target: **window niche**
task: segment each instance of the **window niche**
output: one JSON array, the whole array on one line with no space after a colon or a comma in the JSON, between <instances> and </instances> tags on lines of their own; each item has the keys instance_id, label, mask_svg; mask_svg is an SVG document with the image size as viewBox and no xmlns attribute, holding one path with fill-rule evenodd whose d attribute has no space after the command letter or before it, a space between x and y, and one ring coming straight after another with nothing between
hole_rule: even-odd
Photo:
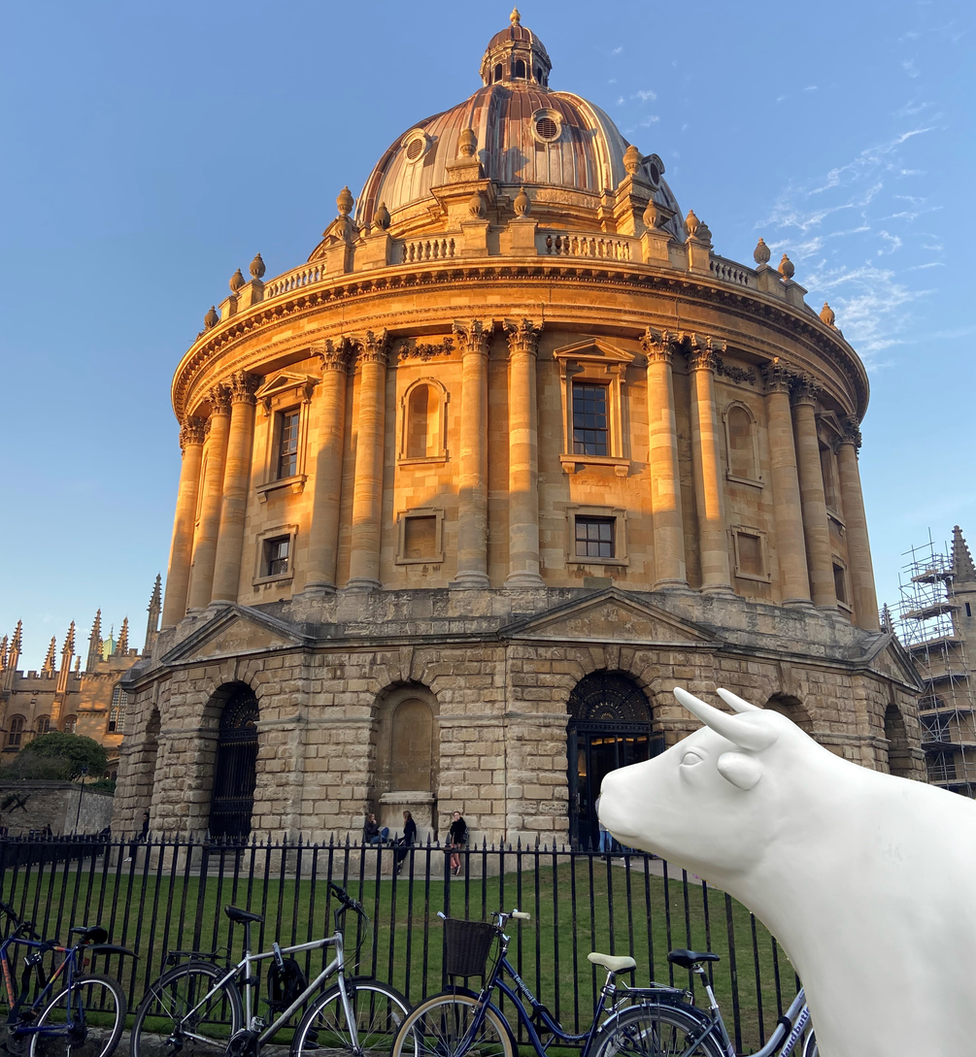
<instances>
[{"instance_id":1,"label":"window niche","mask_svg":"<svg viewBox=\"0 0 976 1057\"><path fill-rule=\"evenodd\" d=\"M447 442L447 409L449 395L443 385L433 378L425 377L410 384L404 392L400 401L400 420L398 454L398 464L402 466L443 462L448 460Z\"/></svg>"},{"instance_id":2,"label":"window niche","mask_svg":"<svg viewBox=\"0 0 976 1057\"><path fill-rule=\"evenodd\" d=\"M377 700L374 722L376 764L371 793L381 825L389 826L392 831L403 831L402 811L410 810L421 829L432 828L436 813L439 767L439 732L437 699L427 687L419 684L408 684L388 688Z\"/></svg>"},{"instance_id":3,"label":"window niche","mask_svg":"<svg viewBox=\"0 0 976 1057\"><path fill-rule=\"evenodd\" d=\"M735 574L737 578L767 583L771 581L766 534L761 530L746 526L735 526L731 529L733 544Z\"/></svg>"},{"instance_id":4,"label":"window niche","mask_svg":"<svg viewBox=\"0 0 976 1057\"><path fill-rule=\"evenodd\" d=\"M399 514L397 520L397 549L396 564L400 565L440 563L444 561L443 544L443 511L433 508L416 508Z\"/></svg>"},{"instance_id":5,"label":"window niche","mask_svg":"<svg viewBox=\"0 0 976 1057\"><path fill-rule=\"evenodd\" d=\"M575 473L589 465L613 467L617 476L626 477L630 470L630 452L628 422L624 399L626 369L633 362L634 356L599 340L592 339L554 350L553 356L559 368L563 421L563 451L559 459L565 473Z\"/></svg>"},{"instance_id":6,"label":"window niche","mask_svg":"<svg viewBox=\"0 0 976 1057\"><path fill-rule=\"evenodd\" d=\"M256 391L256 399L265 419L264 430L265 451L260 483L257 487L258 500L263 503L267 501L270 494L279 489L289 489L294 493L302 493L307 479L306 454L308 445L309 409L312 392L318 380L308 375L282 372L271 378Z\"/></svg>"},{"instance_id":7,"label":"window niche","mask_svg":"<svg viewBox=\"0 0 976 1057\"><path fill-rule=\"evenodd\" d=\"M586 506L572 506L567 509L568 531L567 564L578 566L599 565L614 566L629 566L626 530L626 511L617 508Z\"/></svg>"},{"instance_id":8,"label":"window niche","mask_svg":"<svg viewBox=\"0 0 976 1057\"><path fill-rule=\"evenodd\" d=\"M256 541L255 567L252 581L252 585L256 588L266 585L290 582L294 576L295 550L298 526L293 524L274 526L259 534Z\"/></svg>"},{"instance_id":9,"label":"window niche","mask_svg":"<svg viewBox=\"0 0 976 1057\"><path fill-rule=\"evenodd\" d=\"M753 412L746 404L736 401L726 407L723 416L726 438L727 464L727 480L762 488L763 482L760 470L757 423Z\"/></svg>"}]
</instances>

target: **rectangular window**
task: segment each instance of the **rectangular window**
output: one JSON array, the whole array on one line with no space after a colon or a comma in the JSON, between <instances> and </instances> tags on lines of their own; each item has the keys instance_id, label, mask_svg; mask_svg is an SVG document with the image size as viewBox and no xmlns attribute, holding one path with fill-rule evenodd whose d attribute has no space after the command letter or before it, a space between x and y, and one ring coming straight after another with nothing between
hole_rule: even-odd
<instances>
[{"instance_id":1,"label":"rectangular window","mask_svg":"<svg viewBox=\"0 0 976 1057\"><path fill-rule=\"evenodd\" d=\"M848 603L845 572L844 568L840 565L834 563L833 570L835 589L835 595L838 601L845 604Z\"/></svg>"},{"instance_id":2,"label":"rectangular window","mask_svg":"<svg viewBox=\"0 0 976 1057\"><path fill-rule=\"evenodd\" d=\"M577 557L615 558L615 518L582 517L578 515L575 519L575 553Z\"/></svg>"},{"instance_id":3,"label":"rectangular window","mask_svg":"<svg viewBox=\"0 0 976 1057\"><path fill-rule=\"evenodd\" d=\"M572 387L573 399L573 454L605 456L609 455L609 428L607 386L601 385L574 383Z\"/></svg>"},{"instance_id":4,"label":"rectangular window","mask_svg":"<svg viewBox=\"0 0 976 1057\"><path fill-rule=\"evenodd\" d=\"M121 733L124 731L125 721L125 715L126 693L118 683L113 689L109 715L108 732Z\"/></svg>"},{"instance_id":5,"label":"rectangular window","mask_svg":"<svg viewBox=\"0 0 976 1057\"><path fill-rule=\"evenodd\" d=\"M264 576L284 576L288 571L290 540L289 535L270 539L264 541L265 555L265 565Z\"/></svg>"},{"instance_id":6,"label":"rectangular window","mask_svg":"<svg viewBox=\"0 0 976 1057\"><path fill-rule=\"evenodd\" d=\"M298 467L298 450L300 413L298 409L294 409L278 413L278 430L276 478L281 479L296 476Z\"/></svg>"},{"instance_id":7,"label":"rectangular window","mask_svg":"<svg viewBox=\"0 0 976 1057\"><path fill-rule=\"evenodd\" d=\"M404 525L404 557L408 559L419 559L428 558L433 559L437 556L436 523L436 516L421 516L419 517L406 517Z\"/></svg>"},{"instance_id":8,"label":"rectangular window","mask_svg":"<svg viewBox=\"0 0 976 1057\"><path fill-rule=\"evenodd\" d=\"M764 575L762 547L762 541L759 536L739 533L737 538L739 566L738 572L745 575L759 577Z\"/></svg>"}]
</instances>

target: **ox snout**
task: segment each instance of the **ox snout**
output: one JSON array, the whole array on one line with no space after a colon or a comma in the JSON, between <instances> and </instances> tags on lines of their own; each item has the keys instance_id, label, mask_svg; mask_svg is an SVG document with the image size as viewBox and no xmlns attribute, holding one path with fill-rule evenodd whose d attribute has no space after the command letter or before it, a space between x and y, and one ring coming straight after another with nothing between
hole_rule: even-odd
<instances>
[{"instance_id":1,"label":"ox snout","mask_svg":"<svg viewBox=\"0 0 976 1057\"><path fill-rule=\"evenodd\" d=\"M632 847L637 835L634 829L634 824L640 812L634 810L637 797L633 772L642 765L637 764L617 769L609 774L603 779L598 814L601 822L617 840Z\"/></svg>"}]
</instances>

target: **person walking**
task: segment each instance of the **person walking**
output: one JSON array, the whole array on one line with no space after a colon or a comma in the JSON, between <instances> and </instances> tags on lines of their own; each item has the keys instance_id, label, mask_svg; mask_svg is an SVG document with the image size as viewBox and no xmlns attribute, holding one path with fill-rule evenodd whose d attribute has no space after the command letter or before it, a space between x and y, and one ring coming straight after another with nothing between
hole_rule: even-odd
<instances>
[{"instance_id":1,"label":"person walking","mask_svg":"<svg viewBox=\"0 0 976 1057\"><path fill-rule=\"evenodd\" d=\"M403 813L404 829L403 835L399 838L394 867L393 876L397 877L402 867L402 863L409 853L417 838L417 827L410 811L406 809Z\"/></svg>"},{"instance_id":2,"label":"person walking","mask_svg":"<svg viewBox=\"0 0 976 1057\"><path fill-rule=\"evenodd\" d=\"M468 827L460 812L456 810L453 813L453 819L449 829L448 840L448 845L451 849L450 866L453 876L458 876L460 872L461 862L458 850L466 846L468 842Z\"/></svg>"},{"instance_id":3,"label":"person walking","mask_svg":"<svg viewBox=\"0 0 976 1057\"><path fill-rule=\"evenodd\" d=\"M150 812L146 810L143 816L141 831L137 837L130 843L129 854L125 861L127 862L131 860L135 854L139 844L147 841L149 832L150 820Z\"/></svg>"}]
</instances>

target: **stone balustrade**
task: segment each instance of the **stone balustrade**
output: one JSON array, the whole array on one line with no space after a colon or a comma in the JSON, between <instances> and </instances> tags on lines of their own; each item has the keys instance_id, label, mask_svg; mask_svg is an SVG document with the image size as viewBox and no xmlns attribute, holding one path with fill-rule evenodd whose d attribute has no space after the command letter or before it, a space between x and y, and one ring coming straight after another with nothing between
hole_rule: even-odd
<instances>
[{"instance_id":1,"label":"stone balustrade","mask_svg":"<svg viewBox=\"0 0 976 1057\"><path fill-rule=\"evenodd\" d=\"M320 281L326 277L326 270L324 262L317 262L313 264L307 264L283 274L265 285L264 294L265 300L290 292Z\"/></svg>"},{"instance_id":2,"label":"stone balustrade","mask_svg":"<svg viewBox=\"0 0 976 1057\"><path fill-rule=\"evenodd\" d=\"M400 243L399 263L407 264L455 258L457 247L455 237L435 237L410 241L404 241Z\"/></svg>"},{"instance_id":3,"label":"stone balustrade","mask_svg":"<svg viewBox=\"0 0 976 1057\"><path fill-rule=\"evenodd\" d=\"M611 238L574 233L547 233L545 239L545 250L547 255L569 257L585 257L629 261L639 258L639 253L633 252L632 243L638 241L624 238Z\"/></svg>"}]
</instances>

